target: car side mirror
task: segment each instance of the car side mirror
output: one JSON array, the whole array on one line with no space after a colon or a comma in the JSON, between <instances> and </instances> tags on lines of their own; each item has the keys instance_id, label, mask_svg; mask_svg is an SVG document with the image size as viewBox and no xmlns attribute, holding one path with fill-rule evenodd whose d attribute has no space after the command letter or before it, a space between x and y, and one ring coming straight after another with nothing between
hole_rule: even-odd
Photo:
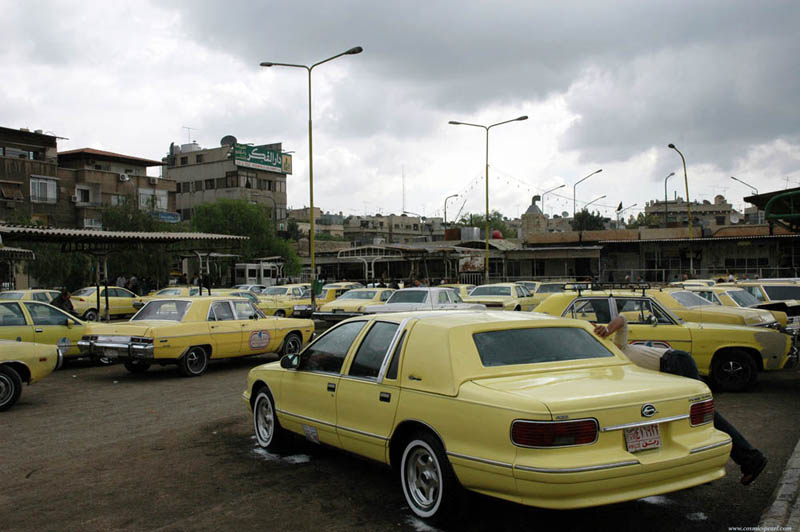
<instances>
[{"instance_id":1,"label":"car side mirror","mask_svg":"<svg viewBox=\"0 0 800 532\"><path fill-rule=\"evenodd\" d=\"M73 320L69 319L67 319L66 322L66 327L70 329L72 328L75 322Z\"/></svg>"},{"instance_id":2,"label":"car side mirror","mask_svg":"<svg viewBox=\"0 0 800 532\"><path fill-rule=\"evenodd\" d=\"M296 369L299 365L300 358L298 354L289 354L282 357L280 361L281 367L285 369Z\"/></svg>"},{"instance_id":3,"label":"car side mirror","mask_svg":"<svg viewBox=\"0 0 800 532\"><path fill-rule=\"evenodd\" d=\"M658 323L658 318L654 315L652 315L648 317L648 322L649 322L651 326L655 327Z\"/></svg>"}]
</instances>

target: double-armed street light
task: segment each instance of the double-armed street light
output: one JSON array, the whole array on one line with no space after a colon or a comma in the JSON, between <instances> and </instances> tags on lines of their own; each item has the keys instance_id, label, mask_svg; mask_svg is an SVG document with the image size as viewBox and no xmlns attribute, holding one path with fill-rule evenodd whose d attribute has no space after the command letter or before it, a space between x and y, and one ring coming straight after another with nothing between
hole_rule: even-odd
<instances>
[{"instance_id":1,"label":"double-armed street light","mask_svg":"<svg viewBox=\"0 0 800 532\"><path fill-rule=\"evenodd\" d=\"M520 117L489 125L485 125L456 121L448 121L452 125L463 125L482 128L486 131L485 150L485 201L486 201L485 216L485 283L489 283L489 240L490 236L489 229L489 167L488 159L489 149L489 130L494 127L516 121L523 121L528 119L528 116L520 116Z\"/></svg>"},{"instance_id":2,"label":"double-armed street light","mask_svg":"<svg viewBox=\"0 0 800 532\"><path fill-rule=\"evenodd\" d=\"M561 185L553 188L546 191L542 193L540 197L541 201L541 210L543 215L545 214L544 203L544 199L545 195L554 191L565 187L567 185L563 184Z\"/></svg>"},{"instance_id":3,"label":"double-armed street light","mask_svg":"<svg viewBox=\"0 0 800 532\"><path fill-rule=\"evenodd\" d=\"M586 210L588 213L588 206L592 204L605 198L606 198L606 195L602 195L602 196L596 198L589 202L585 205L583 210Z\"/></svg>"},{"instance_id":4,"label":"double-armed street light","mask_svg":"<svg viewBox=\"0 0 800 532\"><path fill-rule=\"evenodd\" d=\"M316 280L315 243L314 197L313 194L313 160L312 137L312 103L311 76L313 68L345 55L354 55L362 52L363 48L358 46L308 66L308 65L273 62L261 62L260 66L265 67L282 66L306 69L308 74L308 118L309 176L310 218L309 241L309 249L311 264L311 279L312 283L311 300L312 312L316 309L315 305L316 301L316 287L314 284Z\"/></svg>"},{"instance_id":5,"label":"double-armed street light","mask_svg":"<svg viewBox=\"0 0 800 532\"><path fill-rule=\"evenodd\" d=\"M585 177L576 182L573 186L573 221L576 213L576 189L577 185L584 181L593 175L602 172L602 169L598 169Z\"/></svg>"},{"instance_id":6,"label":"double-armed street light","mask_svg":"<svg viewBox=\"0 0 800 532\"><path fill-rule=\"evenodd\" d=\"M668 199L667 192L667 182L669 178L675 175L675 174L676 173L672 172L670 174L666 176L665 181L665 218L664 222L666 228L668 221L668 207L667 203Z\"/></svg>"}]
</instances>

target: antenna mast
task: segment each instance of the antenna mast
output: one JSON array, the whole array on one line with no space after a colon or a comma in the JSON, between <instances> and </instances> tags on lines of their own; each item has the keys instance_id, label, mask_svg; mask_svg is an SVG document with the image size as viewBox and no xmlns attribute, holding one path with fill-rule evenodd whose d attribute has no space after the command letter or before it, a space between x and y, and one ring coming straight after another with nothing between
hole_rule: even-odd
<instances>
[{"instance_id":1,"label":"antenna mast","mask_svg":"<svg viewBox=\"0 0 800 532\"><path fill-rule=\"evenodd\" d=\"M194 130L199 130L196 128L186 126L182 126L182 128L187 130L187 143L191 143L192 142L191 137L191 131Z\"/></svg>"},{"instance_id":2,"label":"antenna mast","mask_svg":"<svg viewBox=\"0 0 800 532\"><path fill-rule=\"evenodd\" d=\"M406 208L405 183L404 166L402 166L402 171L401 169L402 175L402 212L406 212Z\"/></svg>"}]
</instances>

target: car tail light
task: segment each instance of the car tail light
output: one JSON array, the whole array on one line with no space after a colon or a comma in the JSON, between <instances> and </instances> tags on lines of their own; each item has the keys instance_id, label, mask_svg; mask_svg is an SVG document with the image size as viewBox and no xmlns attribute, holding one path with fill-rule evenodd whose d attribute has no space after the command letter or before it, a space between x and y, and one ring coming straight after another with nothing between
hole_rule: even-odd
<instances>
[{"instance_id":1,"label":"car tail light","mask_svg":"<svg viewBox=\"0 0 800 532\"><path fill-rule=\"evenodd\" d=\"M713 421L714 409L714 404L713 399L695 403L691 405L690 413L691 426L697 426L709 423Z\"/></svg>"},{"instance_id":2,"label":"car tail light","mask_svg":"<svg viewBox=\"0 0 800 532\"><path fill-rule=\"evenodd\" d=\"M598 422L594 419L586 419L558 422L547 422L520 420L514 421L511 428L511 440L516 446L531 447L556 447L591 444L597 440L598 430Z\"/></svg>"},{"instance_id":3,"label":"car tail light","mask_svg":"<svg viewBox=\"0 0 800 532\"><path fill-rule=\"evenodd\" d=\"M86 300L80 297L76 297L76 298L73 299L77 299L79 301L83 302Z\"/></svg>"}]
</instances>

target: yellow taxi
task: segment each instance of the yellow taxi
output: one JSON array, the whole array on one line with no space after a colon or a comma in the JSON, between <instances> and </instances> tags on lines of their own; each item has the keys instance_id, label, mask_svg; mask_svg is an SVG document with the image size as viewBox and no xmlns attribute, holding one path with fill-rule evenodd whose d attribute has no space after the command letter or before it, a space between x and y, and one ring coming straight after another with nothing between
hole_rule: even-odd
<instances>
[{"instance_id":1,"label":"yellow taxi","mask_svg":"<svg viewBox=\"0 0 800 532\"><path fill-rule=\"evenodd\" d=\"M781 311L787 314L789 323L787 327L796 332L800 329L800 284L792 280L765 280L761 281L742 281L734 283L719 284L720 287L734 287L743 289L752 295L758 302L758 308Z\"/></svg>"},{"instance_id":2,"label":"yellow taxi","mask_svg":"<svg viewBox=\"0 0 800 532\"><path fill-rule=\"evenodd\" d=\"M46 289L28 289L24 290L9 290L0 292L0 299L23 300L30 300L50 303L61 294L56 290Z\"/></svg>"},{"instance_id":3,"label":"yellow taxi","mask_svg":"<svg viewBox=\"0 0 800 532\"><path fill-rule=\"evenodd\" d=\"M316 319L333 322L341 321L348 318L364 314L364 307L371 305L378 305L386 302L395 290L388 288L357 288L346 292L335 300L321 305L318 310L312 316Z\"/></svg>"},{"instance_id":4,"label":"yellow taxi","mask_svg":"<svg viewBox=\"0 0 800 532\"><path fill-rule=\"evenodd\" d=\"M140 309L147 302L154 299L160 299L166 297L188 297L201 295L199 286L170 286L158 290L152 291L146 296L136 297L132 305L136 309Z\"/></svg>"},{"instance_id":5,"label":"yellow taxi","mask_svg":"<svg viewBox=\"0 0 800 532\"><path fill-rule=\"evenodd\" d=\"M778 320L770 311L753 308L745 308L716 305L688 288L647 289L648 294L677 316L686 321L705 323L719 323L750 326L779 328L780 324Z\"/></svg>"},{"instance_id":6,"label":"yellow taxi","mask_svg":"<svg viewBox=\"0 0 800 532\"><path fill-rule=\"evenodd\" d=\"M609 291L572 291L552 295L537 307L535 311L557 316L570 317L603 324L608 323L618 315L623 313L629 320L629 342L689 352L696 362L700 374L707 377L717 389L728 391L742 391L748 389L756 382L759 371L776 370L795 364L797 355L792 346L791 337L774 329L710 323L684 322L647 293L640 291L613 290Z\"/></svg>"},{"instance_id":7,"label":"yellow taxi","mask_svg":"<svg viewBox=\"0 0 800 532\"><path fill-rule=\"evenodd\" d=\"M137 310L133 305L139 296L124 288L113 286L106 287L100 286L100 305L97 304L97 287L92 286L78 289L70 295L75 314L87 321L95 321L105 317L106 307L106 296L108 296L109 317L122 316L129 316L135 314Z\"/></svg>"},{"instance_id":8,"label":"yellow taxi","mask_svg":"<svg viewBox=\"0 0 800 532\"><path fill-rule=\"evenodd\" d=\"M535 306L533 296L524 286L514 283L499 283L493 284L479 285L470 292L470 295L462 298L465 303L476 303L485 305L488 309L493 310L530 311Z\"/></svg>"},{"instance_id":9,"label":"yellow taxi","mask_svg":"<svg viewBox=\"0 0 800 532\"><path fill-rule=\"evenodd\" d=\"M49 304L37 301L21 300L23 301L0 301L0 339L36 343L46 345L56 346L60 349L64 356L72 358L80 356L80 352L77 343L82 337L86 328L86 324L68 313Z\"/></svg>"},{"instance_id":10,"label":"yellow taxi","mask_svg":"<svg viewBox=\"0 0 800 532\"><path fill-rule=\"evenodd\" d=\"M22 383L32 384L47 376L63 364L63 356L61 350L52 345L4 340L0 340L0 411L9 410L18 400L22 391Z\"/></svg>"},{"instance_id":11,"label":"yellow taxi","mask_svg":"<svg viewBox=\"0 0 800 532\"><path fill-rule=\"evenodd\" d=\"M496 311L464 311L456 313L416 312L351 318L327 330L298 354L250 370L243 397L251 412L257 443L270 451L288 451L294 440L290 433L392 466L396 470L407 505L417 517L434 522L444 520L457 511L462 488L522 504L553 509L570 509L610 504L688 488L723 477L732 443L729 436L713 428L713 398L704 382L646 370L633 365L610 341L594 337L589 323L534 314Z\"/></svg>"},{"instance_id":12,"label":"yellow taxi","mask_svg":"<svg viewBox=\"0 0 800 532\"><path fill-rule=\"evenodd\" d=\"M703 287L693 286L686 289L704 298L713 304L727 307L749 309L757 309L762 308L758 300L747 291L741 288L726 286ZM779 310L768 310L782 327L786 327L788 322L787 313ZM793 330L796 332L796 325Z\"/></svg>"},{"instance_id":13,"label":"yellow taxi","mask_svg":"<svg viewBox=\"0 0 800 532\"><path fill-rule=\"evenodd\" d=\"M267 288L258 294L259 302L257 305L265 314L281 317L286 317L293 316L293 309L296 304L306 304L306 299L310 302L310 283L298 283L288 285L274 286Z\"/></svg>"},{"instance_id":14,"label":"yellow taxi","mask_svg":"<svg viewBox=\"0 0 800 532\"><path fill-rule=\"evenodd\" d=\"M477 286L472 284L449 283L438 285L441 287L454 289L458 294L462 300L469 295L469 293Z\"/></svg>"},{"instance_id":15,"label":"yellow taxi","mask_svg":"<svg viewBox=\"0 0 800 532\"><path fill-rule=\"evenodd\" d=\"M364 288L363 284L356 282L338 282L336 283L330 283L323 285L321 292L315 299L317 307L326 303L331 302L350 290L358 288ZM292 316L307 318L311 317L314 311L311 304L311 295L310 290L305 292L300 300L294 302L292 309Z\"/></svg>"},{"instance_id":16,"label":"yellow taxi","mask_svg":"<svg viewBox=\"0 0 800 532\"><path fill-rule=\"evenodd\" d=\"M210 359L230 358L274 352L289 353L297 352L311 337L314 331L313 321L285 318L265 317L248 299L220 296L158 299L149 302L127 322L116 324L92 324L78 343L82 354L93 357L104 356L111 360L124 362L125 368L132 373L144 372L153 364L177 364L182 374L189 377L200 376L206 371Z\"/></svg>"},{"instance_id":17,"label":"yellow taxi","mask_svg":"<svg viewBox=\"0 0 800 532\"><path fill-rule=\"evenodd\" d=\"M565 283L572 283L572 281L559 280L561 281L544 281L539 283L535 291L532 291L534 300L534 308L552 294L564 292L564 287Z\"/></svg>"}]
</instances>

